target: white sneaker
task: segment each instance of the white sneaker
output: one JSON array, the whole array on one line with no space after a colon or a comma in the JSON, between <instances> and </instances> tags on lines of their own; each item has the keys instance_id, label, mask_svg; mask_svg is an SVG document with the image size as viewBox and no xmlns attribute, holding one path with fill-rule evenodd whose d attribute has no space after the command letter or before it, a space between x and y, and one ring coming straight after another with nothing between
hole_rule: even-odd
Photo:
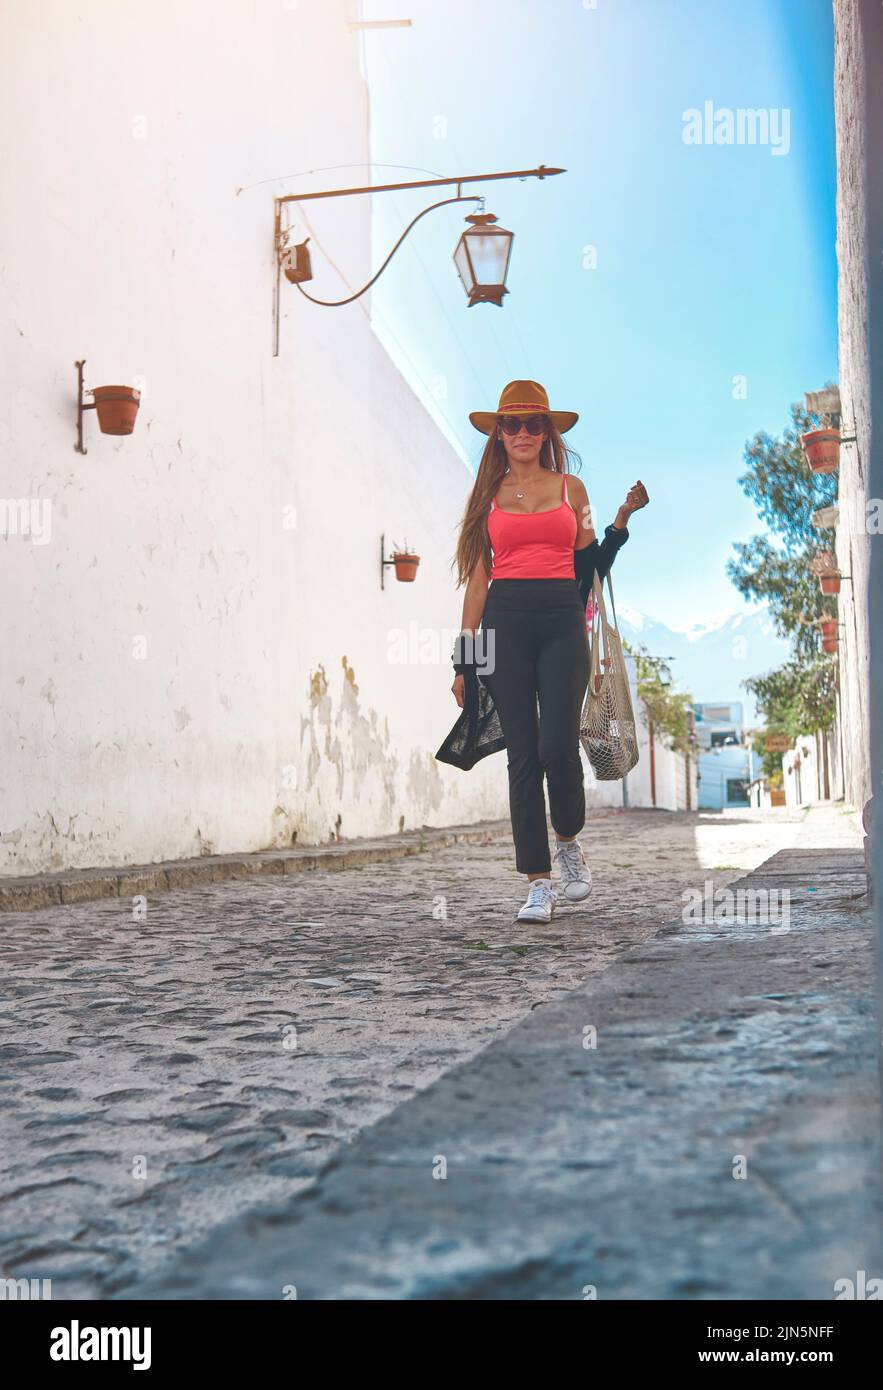
<instances>
[{"instance_id":1,"label":"white sneaker","mask_svg":"<svg viewBox=\"0 0 883 1390\"><path fill-rule=\"evenodd\" d=\"M552 888L551 879L545 878L531 881L527 900L516 916L516 920L523 921L550 922L557 899L557 895Z\"/></svg>"},{"instance_id":2,"label":"white sneaker","mask_svg":"<svg viewBox=\"0 0 883 1390\"><path fill-rule=\"evenodd\" d=\"M581 901L589 895L592 887L592 877L578 840L563 842L556 837L556 854L565 898L572 902Z\"/></svg>"}]
</instances>

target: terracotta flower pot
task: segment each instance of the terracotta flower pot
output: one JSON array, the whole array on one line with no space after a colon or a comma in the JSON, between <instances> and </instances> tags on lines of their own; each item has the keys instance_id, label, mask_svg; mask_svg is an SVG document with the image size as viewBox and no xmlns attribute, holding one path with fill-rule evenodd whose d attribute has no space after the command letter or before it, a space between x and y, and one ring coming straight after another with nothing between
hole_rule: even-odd
<instances>
[{"instance_id":1,"label":"terracotta flower pot","mask_svg":"<svg viewBox=\"0 0 883 1390\"><path fill-rule=\"evenodd\" d=\"M133 432L140 401L140 391L128 386L114 385L94 388L91 393L95 402L100 430L104 433L112 435L127 435Z\"/></svg>"},{"instance_id":2,"label":"terracotta flower pot","mask_svg":"<svg viewBox=\"0 0 883 1390\"><path fill-rule=\"evenodd\" d=\"M832 550L825 550L818 553L811 557L809 564L811 571L817 575L831 571L835 571L838 569L836 556Z\"/></svg>"},{"instance_id":3,"label":"terracotta flower pot","mask_svg":"<svg viewBox=\"0 0 883 1390\"><path fill-rule=\"evenodd\" d=\"M823 638L823 650L827 653L835 653L838 649L838 637L836 633L832 636Z\"/></svg>"},{"instance_id":4,"label":"terracotta flower pot","mask_svg":"<svg viewBox=\"0 0 883 1390\"><path fill-rule=\"evenodd\" d=\"M824 618L818 620L819 629L823 639L837 638L838 621L836 618Z\"/></svg>"},{"instance_id":5,"label":"terracotta flower pot","mask_svg":"<svg viewBox=\"0 0 883 1390\"><path fill-rule=\"evenodd\" d=\"M805 455L812 471L817 474L829 474L837 470L839 463L840 429L828 428L811 431L802 435L801 440Z\"/></svg>"},{"instance_id":6,"label":"terracotta flower pot","mask_svg":"<svg viewBox=\"0 0 883 1390\"><path fill-rule=\"evenodd\" d=\"M409 552L398 552L393 555L397 580L405 582L413 582L420 562L420 556Z\"/></svg>"},{"instance_id":7,"label":"terracotta flower pot","mask_svg":"<svg viewBox=\"0 0 883 1390\"><path fill-rule=\"evenodd\" d=\"M840 572L835 570L818 575L821 591L824 595L834 595L839 594L841 585L841 577Z\"/></svg>"},{"instance_id":8,"label":"terracotta flower pot","mask_svg":"<svg viewBox=\"0 0 883 1390\"><path fill-rule=\"evenodd\" d=\"M833 529L837 526L839 518L839 508L836 504L815 511L812 515L811 520L813 527L823 530Z\"/></svg>"}]
</instances>

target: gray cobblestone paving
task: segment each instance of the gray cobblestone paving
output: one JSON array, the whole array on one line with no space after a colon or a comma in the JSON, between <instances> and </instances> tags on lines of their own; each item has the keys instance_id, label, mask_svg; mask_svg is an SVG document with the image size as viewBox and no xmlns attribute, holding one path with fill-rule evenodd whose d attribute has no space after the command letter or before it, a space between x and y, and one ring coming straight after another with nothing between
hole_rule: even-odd
<instances>
[{"instance_id":1,"label":"gray cobblestone paving","mask_svg":"<svg viewBox=\"0 0 883 1390\"><path fill-rule=\"evenodd\" d=\"M544 1003L558 999L659 929L681 906L681 891L711 877L718 887L788 844L860 843L854 817L819 808L809 815L782 812L711 816L640 812L595 814L583 836L596 886L588 903L565 906L550 926L526 927L511 920L524 895L507 838L349 870L227 882L158 894L140 920L125 899L5 914L2 999L0 1003L0 1262L5 1276L52 1278L54 1297L101 1297L111 1288L150 1271L233 1216L302 1192L336 1149Z\"/></svg>"},{"instance_id":2,"label":"gray cobblestone paving","mask_svg":"<svg viewBox=\"0 0 883 1390\"><path fill-rule=\"evenodd\" d=\"M152 1280L119 1283L116 1298L280 1298L296 1287L298 1299L688 1299L831 1300L883 1271L880 1095L872 939L861 850L829 850L822 856L786 849L738 884L753 891L780 878L801 880L805 890L785 922L671 923L562 998L542 1005L467 1061L365 1130L327 1165L310 1190L274 1207L238 1216L166 1264ZM595 1031L594 1045L585 1048L586 1024Z\"/></svg>"}]
</instances>

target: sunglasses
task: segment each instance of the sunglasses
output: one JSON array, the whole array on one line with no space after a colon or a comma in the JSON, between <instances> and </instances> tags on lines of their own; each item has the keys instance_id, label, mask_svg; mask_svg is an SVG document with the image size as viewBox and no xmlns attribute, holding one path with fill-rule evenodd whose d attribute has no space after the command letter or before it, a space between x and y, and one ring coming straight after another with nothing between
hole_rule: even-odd
<instances>
[{"instance_id":1,"label":"sunglasses","mask_svg":"<svg viewBox=\"0 0 883 1390\"><path fill-rule=\"evenodd\" d=\"M517 436L523 424L530 435L537 436L546 431L548 427L548 418L543 415L535 415L525 419L509 416L498 416L498 422L499 426L507 436Z\"/></svg>"}]
</instances>

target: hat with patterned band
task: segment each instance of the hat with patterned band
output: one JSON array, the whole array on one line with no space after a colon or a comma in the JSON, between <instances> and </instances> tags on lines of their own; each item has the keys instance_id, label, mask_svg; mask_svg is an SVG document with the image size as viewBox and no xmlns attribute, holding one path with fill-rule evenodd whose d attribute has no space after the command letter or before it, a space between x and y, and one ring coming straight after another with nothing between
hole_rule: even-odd
<instances>
[{"instance_id":1,"label":"hat with patterned band","mask_svg":"<svg viewBox=\"0 0 883 1390\"><path fill-rule=\"evenodd\" d=\"M476 429L488 435L493 431L499 415L529 416L540 413L547 414L555 428L562 434L574 425L579 417L576 412L550 410L547 394L543 386L532 380L511 381L502 391L497 412L471 412L468 417Z\"/></svg>"}]
</instances>

